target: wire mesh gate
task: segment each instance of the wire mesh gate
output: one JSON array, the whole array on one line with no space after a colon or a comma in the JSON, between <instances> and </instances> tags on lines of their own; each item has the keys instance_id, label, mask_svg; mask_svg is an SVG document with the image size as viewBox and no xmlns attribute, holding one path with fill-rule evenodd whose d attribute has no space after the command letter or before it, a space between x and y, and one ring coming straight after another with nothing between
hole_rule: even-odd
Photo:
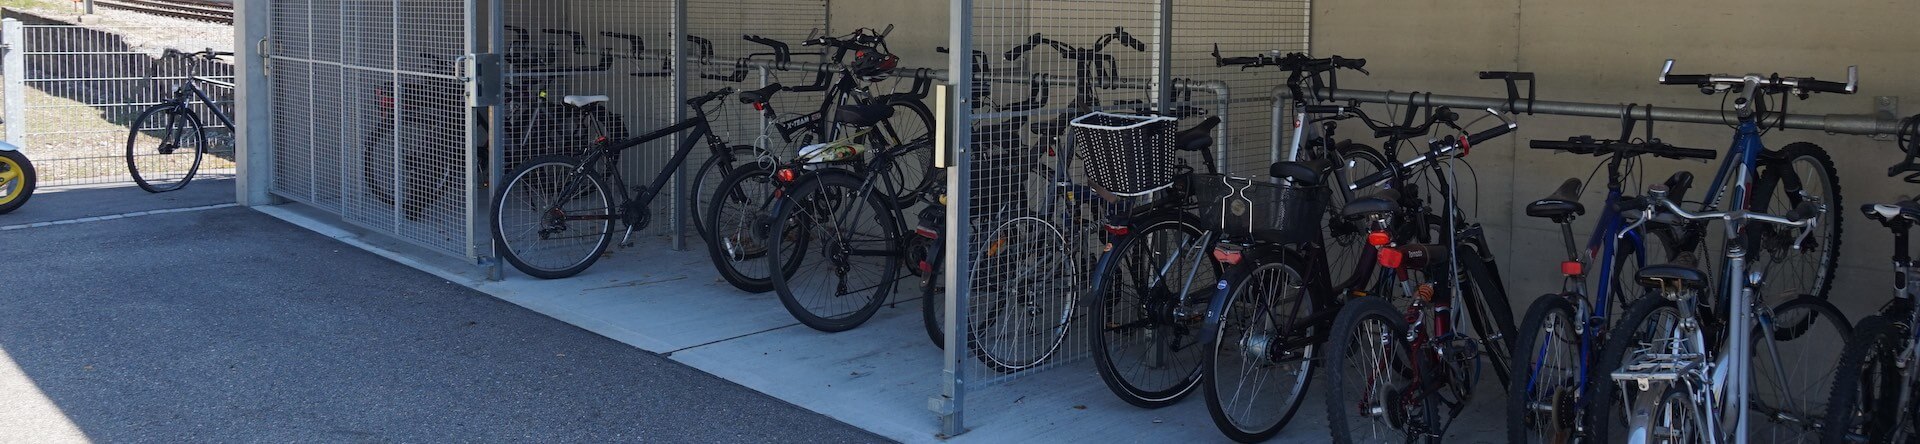
<instances>
[{"instance_id":1,"label":"wire mesh gate","mask_svg":"<svg viewBox=\"0 0 1920 444\"><path fill-rule=\"evenodd\" d=\"M33 152L41 184L48 186L130 182L126 156L129 126L145 109L169 97L172 86L187 81L189 76L232 82L233 65L197 59L161 59L165 49L229 51L233 49L232 27L211 24L173 27L115 25L108 27L40 23L28 24L9 20L6 24L9 42L18 42L3 63L22 65L22 77L7 79L5 127L8 141ZM202 179L228 177L234 175L232 129L207 117L208 154L195 176ZM207 106L230 107L235 92L229 87L204 84L213 103L192 102L201 116L211 116ZM150 173L176 173L184 171L148 171L158 164L141 168Z\"/></svg>"},{"instance_id":2,"label":"wire mesh gate","mask_svg":"<svg viewBox=\"0 0 1920 444\"><path fill-rule=\"evenodd\" d=\"M1283 74L1215 67L1214 46L1227 55L1307 50L1309 5L1305 0L953 0L955 53L977 55L956 57L954 123L972 128L955 136L961 149L948 179L957 211L949 211L949 288L946 367L942 392L930 404L942 417L943 434L964 433L967 399L1042 371L1076 364L1101 351L1117 361L1144 360L1143 337L1122 327L1138 322L1139 309L1127 303L1110 304L1109 313L1092 313L1086 299L1095 266L1112 235L1102 227L1113 206L1089 191L1068 121L1091 111L1179 116L1183 128L1210 116L1222 119L1215 131L1214 159L1222 173L1263 177L1282 135L1271 104ZM1184 152L1185 164L1203 172L1204 160ZM1091 336L1104 335L1104 350L1094 350ZM1145 371L1138 368L1111 368L1116 372Z\"/></svg>"},{"instance_id":3,"label":"wire mesh gate","mask_svg":"<svg viewBox=\"0 0 1920 444\"><path fill-rule=\"evenodd\" d=\"M267 74L271 88L272 194L340 215L342 220L458 257L481 258L484 233L475 227L485 196L479 181L485 169L475 152L472 109L466 106L466 87L459 61L474 50L473 0L278 0L271 2Z\"/></svg>"}]
</instances>

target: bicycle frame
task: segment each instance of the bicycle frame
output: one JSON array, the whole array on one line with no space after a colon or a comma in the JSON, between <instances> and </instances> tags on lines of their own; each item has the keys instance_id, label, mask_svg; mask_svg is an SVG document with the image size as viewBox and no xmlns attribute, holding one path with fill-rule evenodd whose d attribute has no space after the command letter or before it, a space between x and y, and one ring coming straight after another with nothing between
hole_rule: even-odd
<instances>
[{"instance_id":1,"label":"bicycle frame","mask_svg":"<svg viewBox=\"0 0 1920 444\"><path fill-rule=\"evenodd\" d=\"M201 82L233 88L234 84L196 76L190 76L187 81L176 87L173 93L173 97L169 102L181 107L193 102L189 98L205 103L218 122L229 128L237 128L231 118L197 85Z\"/></svg>"},{"instance_id":2,"label":"bicycle frame","mask_svg":"<svg viewBox=\"0 0 1920 444\"><path fill-rule=\"evenodd\" d=\"M598 141L595 148L589 150L573 174L601 174L611 179L622 204L620 211L608 215L570 215L564 220L596 220L626 217L630 230L639 222L634 214L647 209L666 187L667 182L679 169L695 146L703 140L717 153L726 151L726 143L711 131L705 111L699 106L689 106L694 110L695 116L668 127L655 130L646 134L622 141ZM682 139L672 156L648 186L640 191L638 196L629 188L617 167L620 155L626 150L688 130L693 130ZM597 172L594 166L605 166Z\"/></svg>"}]
</instances>

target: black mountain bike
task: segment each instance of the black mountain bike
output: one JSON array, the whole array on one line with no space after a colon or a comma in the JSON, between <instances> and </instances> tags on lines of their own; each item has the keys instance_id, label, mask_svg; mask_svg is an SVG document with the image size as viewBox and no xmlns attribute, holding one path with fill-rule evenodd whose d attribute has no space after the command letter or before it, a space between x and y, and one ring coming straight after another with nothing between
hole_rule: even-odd
<instances>
[{"instance_id":1,"label":"black mountain bike","mask_svg":"<svg viewBox=\"0 0 1920 444\"><path fill-rule=\"evenodd\" d=\"M547 279L563 278L579 273L593 264L611 243L615 221L626 224L625 244L633 231L646 228L652 220L651 205L697 144L703 141L719 156L729 145L711 130L704 104L733 93L729 87L684 101L695 117L633 138L596 141L582 156L556 155L531 159L506 176L506 184L493 195L493 236L501 256L525 274ZM651 184L629 187L617 168L623 151L691 129Z\"/></svg>"},{"instance_id":2,"label":"black mountain bike","mask_svg":"<svg viewBox=\"0 0 1920 444\"><path fill-rule=\"evenodd\" d=\"M125 155L127 166L135 182L144 190L154 193L178 190L191 181L209 148L209 132L200 116L202 107L212 114L220 125L213 137L231 142L235 126L228 113L199 86L203 83L233 88L233 83L210 79L189 73L186 80L173 87L169 98L145 110L130 126ZM186 60L191 67L200 67L200 61L215 62L222 56L233 56L232 52L221 52L210 49L189 53L167 48L162 57L153 62L146 77L150 81L157 72L160 63L171 60Z\"/></svg>"}]
</instances>

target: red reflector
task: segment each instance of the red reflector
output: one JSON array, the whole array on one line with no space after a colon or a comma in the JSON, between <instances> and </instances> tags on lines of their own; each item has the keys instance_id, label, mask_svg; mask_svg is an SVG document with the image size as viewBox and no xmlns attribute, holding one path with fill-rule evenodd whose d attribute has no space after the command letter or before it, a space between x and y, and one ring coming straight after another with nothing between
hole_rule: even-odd
<instances>
[{"instance_id":1,"label":"red reflector","mask_svg":"<svg viewBox=\"0 0 1920 444\"><path fill-rule=\"evenodd\" d=\"M1584 274L1583 263L1576 261L1566 261L1561 264L1561 269L1563 274L1569 276L1579 276Z\"/></svg>"},{"instance_id":2,"label":"red reflector","mask_svg":"<svg viewBox=\"0 0 1920 444\"><path fill-rule=\"evenodd\" d=\"M595 141L595 143L602 143L607 142L608 138L604 136L600 136L602 137L598 137Z\"/></svg>"},{"instance_id":3,"label":"red reflector","mask_svg":"<svg viewBox=\"0 0 1920 444\"><path fill-rule=\"evenodd\" d=\"M924 227L916 227L915 233L925 238L932 239L938 239L938 232L932 229Z\"/></svg>"},{"instance_id":4,"label":"red reflector","mask_svg":"<svg viewBox=\"0 0 1920 444\"><path fill-rule=\"evenodd\" d=\"M1462 137L1459 142L1461 150L1461 153L1459 157L1465 157L1470 154L1471 148L1471 144L1468 138Z\"/></svg>"},{"instance_id":5,"label":"red reflector","mask_svg":"<svg viewBox=\"0 0 1920 444\"><path fill-rule=\"evenodd\" d=\"M919 270L922 274L930 274L932 269L930 264L926 261L922 260L923 261L919 261L917 266Z\"/></svg>"},{"instance_id":6,"label":"red reflector","mask_svg":"<svg viewBox=\"0 0 1920 444\"><path fill-rule=\"evenodd\" d=\"M1390 242L1390 238L1386 232L1382 231L1375 231L1370 233L1367 238L1369 245L1377 247L1388 245Z\"/></svg>"},{"instance_id":7,"label":"red reflector","mask_svg":"<svg viewBox=\"0 0 1920 444\"><path fill-rule=\"evenodd\" d=\"M792 182L795 178L795 174L792 169L781 169L776 174L776 179L782 182Z\"/></svg>"},{"instance_id":8,"label":"red reflector","mask_svg":"<svg viewBox=\"0 0 1920 444\"><path fill-rule=\"evenodd\" d=\"M1385 247L1380 249L1377 255L1378 263L1383 266L1389 268L1398 269L1403 263L1405 258L1403 252L1394 248L1389 247Z\"/></svg>"},{"instance_id":9,"label":"red reflector","mask_svg":"<svg viewBox=\"0 0 1920 444\"><path fill-rule=\"evenodd\" d=\"M1105 230L1110 234L1116 236L1124 236L1130 233L1130 228L1126 226L1105 225Z\"/></svg>"},{"instance_id":10,"label":"red reflector","mask_svg":"<svg viewBox=\"0 0 1920 444\"><path fill-rule=\"evenodd\" d=\"M1217 262L1230 265L1238 264L1242 259L1242 252L1237 250L1219 249L1214 249L1212 253Z\"/></svg>"},{"instance_id":11,"label":"red reflector","mask_svg":"<svg viewBox=\"0 0 1920 444\"><path fill-rule=\"evenodd\" d=\"M753 108L757 111L764 111L766 108L766 103L756 102L752 104Z\"/></svg>"}]
</instances>

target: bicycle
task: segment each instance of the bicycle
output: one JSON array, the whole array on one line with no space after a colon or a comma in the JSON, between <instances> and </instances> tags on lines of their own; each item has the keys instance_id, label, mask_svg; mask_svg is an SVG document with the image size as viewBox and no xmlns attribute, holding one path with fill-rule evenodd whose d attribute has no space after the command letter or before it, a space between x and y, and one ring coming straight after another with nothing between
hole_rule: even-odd
<instances>
[{"instance_id":1,"label":"bicycle","mask_svg":"<svg viewBox=\"0 0 1920 444\"><path fill-rule=\"evenodd\" d=\"M1768 124L1768 117L1786 118L1784 110L1790 96L1805 100L1813 93L1853 94L1857 86L1857 68L1849 66L1848 83L1821 81L1811 77L1797 78L1755 74L1741 76L1672 74L1673 60L1664 62L1660 84L1696 86L1705 94L1723 93L1734 98L1735 105L1748 107L1729 125L1735 132L1732 142L1707 191L1708 195L1697 207L1702 211L1717 211L1723 208L1762 212L1788 210L1803 202L1815 199L1835 208L1843 203L1837 171L1830 155L1820 146L1806 142L1795 142L1776 150L1766 148L1760 139L1776 124ZM1774 295L1810 294L1826 299L1838 258L1844 219L1840 212L1828 212L1831 222L1821 224L1824 231L1802 241L1807 244L1797 245L1777 227L1757 225L1738 239L1749 244L1748 251L1760 254L1753 263L1775 277L1767 286ZM1709 230L1702 221L1679 227L1654 229L1653 233L1680 252L1690 252L1703 259L1717 259L1707 242ZM1773 95L1780 96L1780 112L1769 111L1767 101ZM1730 278L1722 275L1710 283L1709 290L1720 288ZM1684 201L1686 187L1674 188L1676 201Z\"/></svg>"},{"instance_id":2,"label":"bicycle","mask_svg":"<svg viewBox=\"0 0 1920 444\"><path fill-rule=\"evenodd\" d=\"M198 106L204 106L225 130L220 138L231 141L234 124L227 112L200 87L202 83L230 88L234 84L195 75L190 70L184 82L175 85L166 99L146 109L131 123L126 148L126 164L136 184L146 192L157 193L177 190L187 185L195 175L209 144L207 129L203 125ZM152 80L162 62L178 59L186 60L192 67L198 67L194 60L217 61L224 56L230 57L234 54L210 49L189 53L170 48L165 50L162 56L151 63L146 79Z\"/></svg>"},{"instance_id":3,"label":"bicycle","mask_svg":"<svg viewBox=\"0 0 1920 444\"><path fill-rule=\"evenodd\" d=\"M563 278L579 273L595 263L611 241L616 220L626 226L622 244L628 243L633 230L646 228L651 221L651 205L697 144L703 141L719 157L729 146L711 130L704 104L735 92L729 87L684 101L695 115L683 121L636 137L618 140L597 140L582 156L552 155L531 159L506 176L507 183L496 192L491 204L493 236L500 256L526 274L545 279ZM650 184L628 187L617 167L623 151L687 131L674 153ZM613 192L606 186L611 179Z\"/></svg>"},{"instance_id":4,"label":"bicycle","mask_svg":"<svg viewBox=\"0 0 1920 444\"><path fill-rule=\"evenodd\" d=\"M1601 384L1589 413L1591 434L1600 441L1618 435L1629 442L1668 442L1680 437L1706 442L1744 442L1756 436L1778 442L1783 434L1807 436L1820 432L1815 420L1826 412L1808 410L1811 399L1795 399L1803 389L1788 385L1801 376L1787 369L1805 370L1808 363L1834 362L1814 354L1850 335L1850 325L1837 309L1818 298L1806 294L1768 310L1759 294L1763 273L1748 274L1745 247L1732 241L1725 249L1727 274L1750 277L1737 288L1723 289L1732 294L1726 315L1717 314L1698 297L1708 282L1706 274L1686 263L1652 266L1641 269L1636 277L1641 285L1659 289L1659 297L1643 297L1633 305L1616 329L1601 357L1600 369L1611 369L1612 384ZM1798 228L1809 234L1819 223L1823 205L1806 201L1784 217L1748 211L1692 213L1672 203L1665 184L1655 184L1633 207L1643 208L1636 224L1665 215L1688 220L1723 219L1728 237L1736 238L1745 224L1756 222ZM1782 353L1783 342L1809 347L1807 351ZM1804 386L1825 388L1832 383L1817 380ZM1831 327L1823 336L1815 327ZM1617 398L1626 408L1613 409Z\"/></svg>"},{"instance_id":5,"label":"bicycle","mask_svg":"<svg viewBox=\"0 0 1920 444\"><path fill-rule=\"evenodd\" d=\"M1095 340L1096 368L1111 391L1134 406L1156 408L1172 404L1192 393L1202 379L1205 356L1212 344L1203 338L1215 329L1202 324L1220 300L1206 284L1218 282L1231 265L1207 254L1219 236L1218 222L1198 215L1202 210L1217 210L1225 194L1219 191L1231 177L1219 175L1210 150L1211 139L1205 131L1180 133L1174 144L1182 150L1201 152L1207 174L1176 173L1173 190L1152 201L1111 215L1104 227L1111 237L1109 246L1094 267L1088 301L1097 317ZM1317 137L1295 137L1286 157L1321 159L1318 171L1344 180L1359 167L1384 168L1385 160L1369 148L1345 141L1334 142L1332 125L1307 125L1309 113L1298 113L1295 120L1307 129L1322 128ZM1319 97L1324 79L1340 68L1364 72L1364 59L1315 59L1296 54L1217 59L1219 66L1238 65L1248 68L1272 66L1289 73L1288 85L1295 91L1296 110ZM1209 128L1213 119L1200 125Z\"/></svg>"},{"instance_id":6,"label":"bicycle","mask_svg":"<svg viewBox=\"0 0 1920 444\"><path fill-rule=\"evenodd\" d=\"M1706 92L1729 91L1744 94L1732 102L1739 122L1734 142L1711 188L1717 190L1730 175L1730 211L1716 211L1720 193L1715 192L1696 214L1677 207L1688 181L1684 172L1669 180L1681 186L1654 185L1655 192L1626 207L1646 207L1636 226L1653 217L1679 218L1663 225L1685 229L1649 229L1667 245L1678 245L1675 263L1640 269L1635 279L1642 285L1657 288L1662 297L1644 297L1634 303L1613 329L1596 368L1610 372L1615 384L1599 384L1586 420L1590 435L1603 442L1618 431L1630 439L1656 439L1647 435L1655 411L1684 415L1657 427L1692 428L1710 443L1726 440L1745 442L1752 434L1815 436L1822 413L1784 385L1803 375L1789 372L1782 359L1798 362L1832 362L1812 356L1846 335L1852 325L1814 288L1796 287L1778 291L1770 262L1813 248L1832 254L1836 240L1816 240L1816 231L1837 235L1839 218L1822 208L1838 203L1837 189L1825 196L1809 196L1796 171L1780 166L1796 152L1815 153L1807 159L1824 159L1824 152L1791 146L1780 152L1766 151L1758 141L1767 113L1763 99L1768 94L1804 96L1816 92L1851 93L1857 89L1857 68L1849 68L1848 83L1778 76L1673 75L1670 59L1663 68L1662 83L1696 85ZM1688 254L1703 246L1707 220L1724 220L1721 273L1710 279L1699 262L1713 258ZM1747 201L1758 174L1760 196L1768 196L1775 182L1785 185L1794 211L1785 217L1766 214L1770 201ZM1831 327L1839 335L1795 342L1816 327ZM1781 353L1782 344L1814 347L1805 353ZM1752 335L1750 325L1770 334ZM1787 300L1769 309L1770 300ZM1774 385L1754 385L1749 378ZM1691 394L1697 402L1680 399Z\"/></svg>"},{"instance_id":7,"label":"bicycle","mask_svg":"<svg viewBox=\"0 0 1920 444\"><path fill-rule=\"evenodd\" d=\"M23 206L31 197L37 186L37 178L33 165L24 153L11 144L0 142L0 214L6 214Z\"/></svg>"},{"instance_id":8,"label":"bicycle","mask_svg":"<svg viewBox=\"0 0 1920 444\"><path fill-rule=\"evenodd\" d=\"M1333 442L1438 440L1470 401L1482 373L1483 356L1501 384L1510 379L1512 313L1498 269L1479 225L1466 221L1457 199L1453 164L1471 152L1472 147L1510 132L1518 126L1491 108L1486 111L1501 120L1500 126L1468 135L1455 121L1460 117L1444 107L1435 107L1420 125L1414 125L1413 108L1400 125L1375 129L1391 137L1386 156L1396 158L1401 139L1428 133L1433 125L1441 124L1463 133L1429 141L1426 150L1405 166L1392 164L1386 170L1356 182L1367 183L1385 177L1387 187L1344 205L1344 217L1366 221L1378 268L1370 291L1344 302L1335 316L1326 342L1333 348L1326 364L1337 373L1328 382L1325 400ZM1441 197L1440 214L1432 214L1412 181L1421 170ZM1531 73L1482 73L1483 78L1524 78ZM1396 293L1406 305L1399 308L1387 298ZM1459 326L1471 326L1472 335Z\"/></svg>"},{"instance_id":9,"label":"bicycle","mask_svg":"<svg viewBox=\"0 0 1920 444\"><path fill-rule=\"evenodd\" d=\"M1833 444L1863 442L1878 444L1905 443L1920 439L1920 418L1916 418L1916 390L1920 385L1914 366L1920 356L1915 326L1920 326L1920 310L1913 310L1913 301L1920 293L1920 271L1910 255L1910 231L1920 219L1920 201L1903 196L1890 203L1864 205L1861 209L1865 216L1887 228L1892 234L1894 285L1893 297L1876 313L1860 320L1847 340L1835 366L1835 377L1821 430L1821 442ZM1912 116L1903 122L1899 140L1905 159L1887 170L1889 178L1904 175L1903 183L1920 184L1920 165L1914 161L1920 154L1920 116Z\"/></svg>"},{"instance_id":10,"label":"bicycle","mask_svg":"<svg viewBox=\"0 0 1920 444\"><path fill-rule=\"evenodd\" d=\"M847 123L837 115L850 107L877 105L886 107L890 116L876 123L871 138L894 140L888 146L931 147L932 114L920 100L930 89L930 80L916 78L913 91L872 97L860 83L883 79L892 68L883 48L886 33L863 28L843 37L810 37L803 45L833 48L828 60L837 65L853 54L855 62L843 70L819 73L811 85L788 87L776 82L757 90L742 92L740 99L761 112L768 134L778 134L785 142L813 146L817 140L827 140ZM739 290L757 293L774 290L771 278L759 264L764 256L764 246L759 244L774 197L786 183L774 183L772 174L784 166L801 166L805 161L786 163L770 153L760 152L749 162L722 172L709 200L696 207L712 225L729 227L708 237L710 257L722 278ZM819 109L809 113L782 118L770 103L773 96L780 92L826 91ZM917 179L894 168L894 182L907 185L893 200L896 205L908 206L936 180L922 171ZM742 38L772 48L776 62L792 61L786 42L750 35ZM931 148L911 150L904 155L913 165L931 168ZM721 79L745 78L745 71L738 71ZM862 173L865 164L854 163L851 167ZM707 190L703 187L694 187L696 194Z\"/></svg>"},{"instance_id":11,"label":"bicycle","mask_svg":"<svg viewBox=\"0 0 1920 444\"><path fill-rule=\"evenodd\" d=\"M1576 247L1572 223L1588 209L1579 202L1583 187L1579 178L1570 178L1551 195L1525 206L1527 216L1546 219L1559 225L1568 258L1560 266L1563 290L1538 297L1523 316L1515 343L1518 375L1508 384L1508 430L1510 442L1564 442L1585 435L1581 422L1590 401L1589 384L1601 379L1595 364L1596 348L1603 344L1615 309L1625 310L1643 289L1622 278L1645 266L1650 257L1656 264L1674 259L1667 254L1650 250L1659 240L1648 241L1644 232L1625 232L1626 222L1615 204L1630 199L1622 195L1624 183L1637 171L1637 161L1641 156L1709 160L1717 158L1715 151L1673 147L1649 134L1638 142L1630 140L1634 120L1623 117L1623 133L1620 140L1597 140L1585 135L1562 141L1532 140L1532 149L1563 151L1578 155L1606 156L1606 197L1584 254ZM1595 282L1594 298L1588 298L1588 280ZM1589 271L1590 265L1598 263L1598 271Z\"/></svg>"}]
</instances>

